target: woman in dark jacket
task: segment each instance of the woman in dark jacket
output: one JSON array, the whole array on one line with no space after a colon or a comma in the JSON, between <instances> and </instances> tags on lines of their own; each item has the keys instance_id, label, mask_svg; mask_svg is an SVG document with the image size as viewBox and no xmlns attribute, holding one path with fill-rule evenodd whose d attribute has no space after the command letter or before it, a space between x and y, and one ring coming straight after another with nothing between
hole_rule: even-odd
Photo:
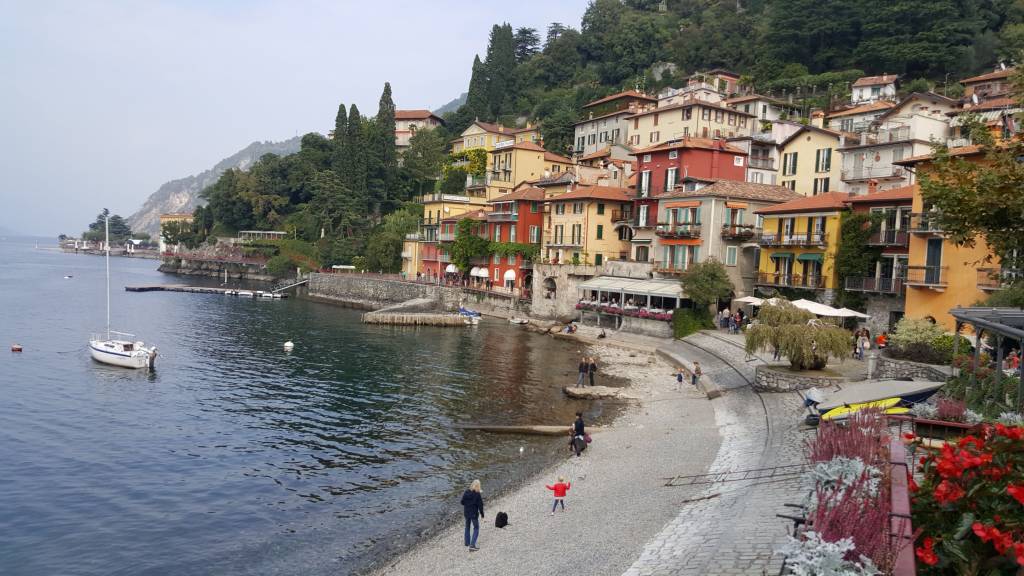
<instances>
[{"instance_id":1,"label":"woman in dark jacket","mask_svg":"<svg viewBox=\"0 0 1024 576\"><path fill-rule=\"evenodd\" d=\"M476 544L479 533L479 518L484 518L484 507L481 492L481 484L479 480L474 480L470 486L463 494L461 501L464 510L465 524L465 546L469 547L470 552L478 550ZM473 529L471 536L470 529L471 525Z\"/></svg>"}]
</instances>

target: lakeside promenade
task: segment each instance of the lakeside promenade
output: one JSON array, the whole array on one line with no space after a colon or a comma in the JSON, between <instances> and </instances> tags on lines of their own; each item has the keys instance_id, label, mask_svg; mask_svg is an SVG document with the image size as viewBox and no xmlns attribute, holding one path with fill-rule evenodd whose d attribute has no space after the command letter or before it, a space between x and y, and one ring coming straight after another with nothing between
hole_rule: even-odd
<instances>
[{"instance_id":1,"label":"lakeside promenade","mask_svg":"<svg viewBox=\"0 0 1024 576\"><path fill-rule=\"evenodd\" d=\"M786 537L788 522L775 517L793 497L796 477L770 482L747 481L670 487L665 484L673 477L802 463L801 445L808 432L802 429L803 408L798 394L758 394L748 386L758 359L748 361L741 347L743 337L701 332L682 341L643 338L624 349L614 341L591 346L590 352L604 359L604 372L627 377L631 383L629 392L642 398L599 435L581 459L570 458L530 480L512 493L490 501L485 490L487 517L481 522L480 551L469 553L463 546L461 521L373 574L398 576L424 574L569 574L645 576L722 574L759 576L777 572L782 561L773 551ZM725 393L712 401L687 383L680 389L672 376L677 358L686 363L698 359L709 383ZM560 474L573 482L565 512L550 516L550 494L545 488ZM511 526L499 531L492 520L499 511L509 512ZM581 341L595 342L585 331Z\"/></svg>"}]
</instances>

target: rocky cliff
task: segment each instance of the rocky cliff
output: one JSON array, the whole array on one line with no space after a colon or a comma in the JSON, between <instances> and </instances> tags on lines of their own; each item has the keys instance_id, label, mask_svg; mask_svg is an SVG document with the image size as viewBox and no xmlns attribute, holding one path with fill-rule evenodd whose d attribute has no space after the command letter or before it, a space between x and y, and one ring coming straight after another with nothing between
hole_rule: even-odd
<instances>
[{"instance_id":1,"label":"rocky cliff","mask_svg":"<svg viewBox=\"0 0 1024 576\"><path fill-rule=\"evenodd\" d=\"M301 136L280 142L254 142L242 150L219 162L212 168L196 175L170 181L164 184L148 198L139 210L126 219L133 231L148 233L155 238L159 233L159 214L191 212L197 207L206 203L199 198L199 193L205 188L215 183L222 173L229 169L236 168L245 170L266 153L288 155L299 151Z\"/></svg>"}]
</instances>

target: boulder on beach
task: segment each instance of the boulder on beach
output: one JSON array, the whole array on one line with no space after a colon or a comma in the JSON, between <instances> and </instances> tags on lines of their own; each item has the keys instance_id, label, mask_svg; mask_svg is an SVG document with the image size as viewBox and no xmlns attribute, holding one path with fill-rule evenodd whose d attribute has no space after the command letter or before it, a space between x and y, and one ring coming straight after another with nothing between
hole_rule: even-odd
<instances>
[{"instance_id":1,"label":"boulder on beach","mask_svg":"<svg viewBox=\"0 0 1024 576\"><path fill-rule=\"evenodd\" d=\"M569 397L579 399L637 399L633 395L626 393L623 389L604 386L596 386L576 387L565 386L562 391Z\"/></svg>"}]
</instances>

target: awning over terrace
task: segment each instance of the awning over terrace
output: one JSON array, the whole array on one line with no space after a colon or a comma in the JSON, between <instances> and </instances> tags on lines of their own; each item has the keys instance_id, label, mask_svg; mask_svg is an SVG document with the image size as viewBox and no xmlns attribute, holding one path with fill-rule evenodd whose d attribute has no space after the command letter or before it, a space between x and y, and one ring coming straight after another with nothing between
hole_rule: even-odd
<instances>
[{"instance_id":1,"label":"awning over terrace","mask_svg":"<svg viewBox=\"0 0 1024 576\"><path fill-rule=\"evenodd\" d=\"M685 298L682 288L678 281L659 279L640 279L605 276L600 276L580 284L578 288L582 302L600 303L629 308L647 309L653 312L671 310L680 307L681 300Z\"/></svg>"}]
</instances>

